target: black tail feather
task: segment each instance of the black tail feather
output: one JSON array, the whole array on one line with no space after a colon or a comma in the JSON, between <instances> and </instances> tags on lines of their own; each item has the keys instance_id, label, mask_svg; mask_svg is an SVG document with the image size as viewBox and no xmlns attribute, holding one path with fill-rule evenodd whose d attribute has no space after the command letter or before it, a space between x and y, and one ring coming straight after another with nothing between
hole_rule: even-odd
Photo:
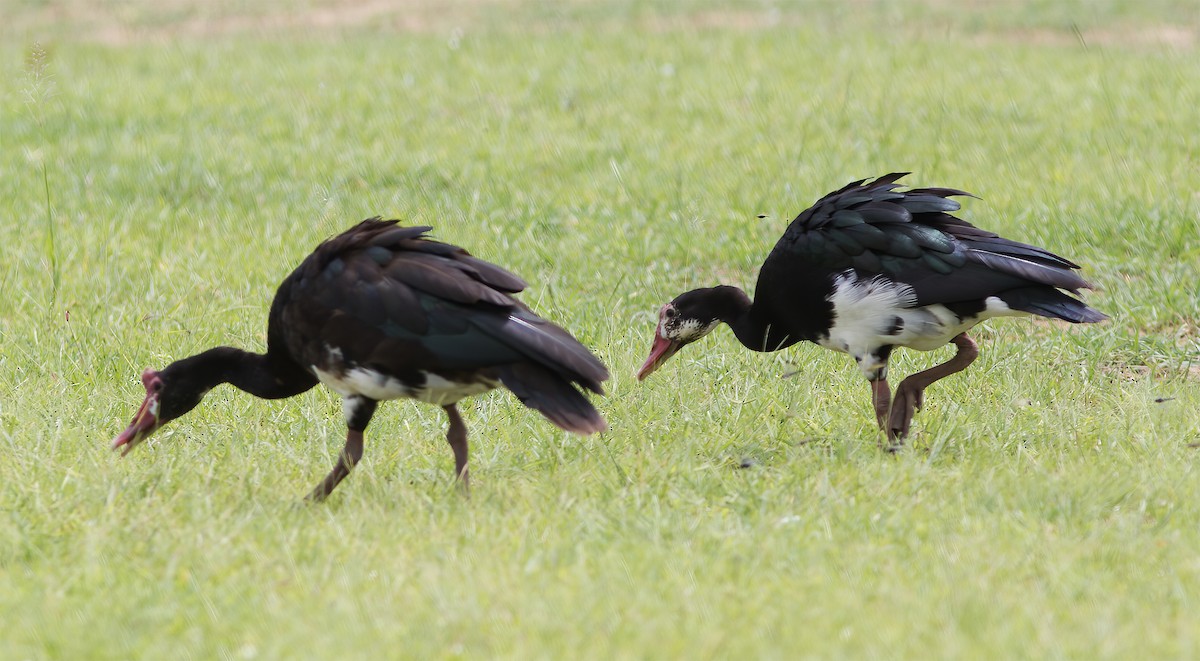
<instances>
[{"instance_id":1,"label":"black tail feather","mask_svg":"<svg viewBox=\"0 0 1200 661\"><path fill-rule=\"evenodd\" d=\"M539 365L525 363L505 366L498 369L500 380L525 405L539 412L556 425L565 430L582 434L589 434L607 430L607 423L598 411L581 392L559 375Z\"/></svg>"},{"instance_id":2,"label":"black tail feather","mask_svg":"<svg viewBox=\"0 0 1200 661\"><path fill-rule=\"evenodd\" d=\"M1002 253L997 250L988 250L968 249L966 255L968 261L978 263L990 269L1015 276L1028 281L1032 284L1036 283L1073 291L1091 287L1075 270L1048 264L1041 260L1037 261L1020 256Z\"/></svg>"},{"instance_id":3,"label":"black tail feather","mask_svg":"<svg viewBox=\"0 0 1200 661\"><path fill-rule=\"evenodd\" d=\"M1045 317L1059 319L1074 323L1094 323L1106 320L1108 316L1071 296L1051 287L1028 287L1005 291L998 295L1010 308Z\"/></svg>"}]
</instances>

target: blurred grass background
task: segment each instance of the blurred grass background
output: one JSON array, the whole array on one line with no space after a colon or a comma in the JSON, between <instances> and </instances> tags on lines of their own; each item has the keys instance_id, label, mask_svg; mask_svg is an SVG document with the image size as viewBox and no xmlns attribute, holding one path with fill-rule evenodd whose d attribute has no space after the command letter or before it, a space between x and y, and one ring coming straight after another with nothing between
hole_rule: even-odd
<instances>
[{"instance_id":1,"label":"blurred grass background","mask_svg":"<svg viewBox=\"0 0 1200 661\"><path fill-rule=\"evenodd\" d=\"M1192 657L1200 647L1190 616L1200 590L1195 445L1200 442L1200 133L1200 7L1192 2L365 2L6 2L0 2L0 611L3 658L720 657ZM322 390L274 404L225 388L124 461L106 451L141 399L140 372L220 343L262 350L268 304L279 281L322 239L374 214L434 225L436 234L528 278L527 302L598 350L615 374L603 407L613 431L589 440L564 435L502 393L474 399L467 408L475 489L469 501L456 495L440 411L404 402L384 405L370 428L366 459L325 508L293 506L325 472L345 433L338 400ZM752 288L756 268L789 219L829 189L893 170L913 170L909 183L970 189L965 219L1078 260L1100 289L1088 299L1114 320L1082 329L1010 319L980 330L982 356L970 371L932 389L910 450L895 457L879 452L865 384L845 357L807 346L770 356L750 355L723 331L640 385L631 378L648 348L656 307L684 289L721 282ZM892 368L903 375L943 357L902 352Z\"/></svg>"}]
</instances>

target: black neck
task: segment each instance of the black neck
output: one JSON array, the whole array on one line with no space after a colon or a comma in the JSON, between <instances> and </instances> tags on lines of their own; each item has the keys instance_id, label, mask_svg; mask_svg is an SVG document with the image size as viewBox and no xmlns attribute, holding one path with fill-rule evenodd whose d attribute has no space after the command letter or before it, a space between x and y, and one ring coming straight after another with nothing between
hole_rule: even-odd
<instances>
[{"instance_id":1,"label":"black neck","mask_svg":"<svg viewBox=\"0 0 1200 661\"><path fill-rule=\"evenodd\" d=\"M316 378L290 360L274 358L271 354L257 354L230 347L216 347L175 363L172 368L187 371L203 389L207 390L223 383L228 383L248 393L264 399L276 399L290 397L308 390L318 383Z\"/></svg>"},{"instance_id":2,"label":"black neck","mask_svg":"<svg viewBox=\"0 0 1200 661\"><path fill-rule=\"evenodd\" d=\"M716 308L718 319L730 326L738 340L749 349L761 352L768 352L780 350L797 342L801 338L792 338L775 326L756 308L748 295L740 288L729 286L719 286L711 289L710 297Z\"/></svg>"}]
</instances>

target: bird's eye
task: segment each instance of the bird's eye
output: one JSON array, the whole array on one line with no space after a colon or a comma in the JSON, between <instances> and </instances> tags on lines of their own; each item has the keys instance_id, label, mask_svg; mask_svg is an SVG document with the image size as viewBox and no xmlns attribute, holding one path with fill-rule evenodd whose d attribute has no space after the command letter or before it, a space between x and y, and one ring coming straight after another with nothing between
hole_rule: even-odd
<instances>
[{"instance_id":1,"label":"bird's eye","mask_svg":"<svg viewBox=\"0 0 1200 661\"><path fill-rule=\"evenodd\" d=\"M669 307L664 310L664 316L669 319L677 316L678 314L677 310Z\"/></svg>"},{"instance_id":2,"label":"bird's eye","mask_svg":"<svg viewBox=\"0 0 1200 661\"><path fill-rule=\"evenodd\" d=\"M157 381L152 384L151 389L156 393L161 392L163 388L163 384L161 381Z\"/></svg>"}]
</instances>

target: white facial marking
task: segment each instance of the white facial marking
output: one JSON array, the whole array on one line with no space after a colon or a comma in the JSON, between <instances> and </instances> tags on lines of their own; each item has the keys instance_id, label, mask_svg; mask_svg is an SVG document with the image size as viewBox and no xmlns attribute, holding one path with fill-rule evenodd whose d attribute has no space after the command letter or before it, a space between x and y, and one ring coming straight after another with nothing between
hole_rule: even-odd
<instances>
[{"instance_id":1,"label":"white facial marking","mask_svg":"<svg viewBox=\"0 0 1200 661\"><path fill-rule=\"evenodd\" d=\"M699 339L713 330L719 322L714 320L706 324L695 318L677 318L663 324L660 334L666 338L683 342L692 342Z\"/></svg>"}]
</instances>

